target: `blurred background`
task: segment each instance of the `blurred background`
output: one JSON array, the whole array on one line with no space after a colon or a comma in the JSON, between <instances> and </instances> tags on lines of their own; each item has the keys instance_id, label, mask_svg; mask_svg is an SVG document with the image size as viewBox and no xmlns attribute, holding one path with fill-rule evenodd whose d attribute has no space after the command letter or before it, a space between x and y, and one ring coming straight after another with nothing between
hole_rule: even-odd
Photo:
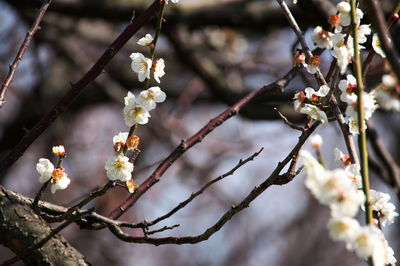
<instances>
[{"instance_id":1,"label":"blurred background","mask_svg":"<svg viewBox=\"0 0 400 266\"><path fill-rule=\"evenodd\" d=\"M135 164L134 176L139 184L147 178L161 161L184 139L189 137L215 116L249 92L282 77L293 65L293 53L299 45L276 1L181 0L179 4L168 4L166 18L156 52L167 63L160 87L167 93L167 101L158 105L147 125L138 127L141 153ZM303 185L303 173L287 185L271 187L251 204L249 208L237 215L207 241L194 245L176 245L154 246L121 242L107 231L84 231L73 224L61 233L94 265L307 265L365 265L353 254L346 251L344 244L331 241L325 227L330 211L316 202ZM262 154L231 176L213 186L184 209L159 226L181 224L178 228L155 236L200 234L233 205L237 203L266 178L297 142L298 133L285 125L273 108L279 108L291 122L304 123L304 117L294 112L291 100L295 92L309 86L318 87L312 77L303 71L289 85L283 93L269 95L252 103L238 116L227 121L179 159L164 175L160 182L151 189L122 218L134 222L154 219L170 210L210 180L230 170L237 162L264 147ZM7 94L7 102L0 112L0 158L4 157L30 128L34 126L69 89L69 83L77 81L92 65L135 15L140 14L152 1L58 0L52 2ZM147 33L154 34L154 20L142 28L114 58L99 77L87 87L67 112L58 119L26 152L1 180L0 184L26 196L33 197L40 187L34 165L41 156L57 161L51 154L51 146L63 144L69 154L63 165L72 181L68 188L55 194L45 193L44 200L68 206L79 200L81 196L106 182L104 162L113 152L112 136L128 130L122 118L123 98L129 90L138 93L142 87L131 69L129 55L133 52L148 52L135 42ZM28 0L0 0L0 76L2 80L37 12L40 2ZM309 41L313 26L327 25L326 16L335 13L334 1L299 0L299 5L289 6ZM371 121L396 161L400 161L399 138L399 114L378 110ZM317 131L325 140L323 154L331 168L340 166L333 158L334 147L346 150L336 123L329 123ZM129 195L123 188L116 188L92 203L97 212L106 215ZM390 193L394 204L399 205L398 199L391 186L382 181L387 172L372 151L372 188ZM376 57L368 74L367 87L379 83L384 67L382 60ZM397 255L400 248L398 219L394 224L383 231ZM323 74L327 72L331 57L326 51L321 57ZM400 27L396 25L391 28L395 43L400 44ZM381 1L388 15L398 1ZM0 262L11 257L11 252L0 246Z\"/></svg>"}]
</instances>

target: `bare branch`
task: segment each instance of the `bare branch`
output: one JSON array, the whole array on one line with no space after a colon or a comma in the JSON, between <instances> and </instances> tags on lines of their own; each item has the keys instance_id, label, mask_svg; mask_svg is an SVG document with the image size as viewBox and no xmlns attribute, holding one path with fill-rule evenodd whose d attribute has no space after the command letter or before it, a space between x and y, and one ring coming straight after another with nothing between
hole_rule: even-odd
<instances>
[{"instance_id":1,"label":"bare branch","mask_svg":"<svg viewBox=\"0 0 400 266\"><path fill-rule=\"evenodd\" d=\"M65 112L83 89L91 82L101 74L104 68L111 60L115 55L127 42L144 24L150 20L152 16L156 13L160 5L160 0L155 0L149 8L142 14L139 17L132 21L102 55L87 73L76 83L72 84L71 88L57 104L24 136L21 140L0 164L0 176L4 174L9 167L22 156L25 151L58 117L60 115Z\"/></svg>"},{"instance_id":2,"label":"bare branch","mask_svg":"<svg viewBox=\"0 0 400 266\"><path fill-rule=\"evenodd\" d=\"M109 230L117 237L125 242L144 243L156 245L169 244L194 244L206 240L211 236L218 231L235 215L244 209L248 207L250 203L272 185L281 185L290 182L299 171L293 173L292 168L293 170L296 164L293 160L295 161L298 153L302 146L310 135L311 135L320 124L320 122L316 121L306 130L301 135L298 142L292 150L283 161L279 163L275 169L271 174L264 182L257 186L237 205L233 205L214 225L210 227L201 234L195 236L173 237L155 238L131 236L123 232L120 226L114 224L108 225ZM291 161L293 162L285 174L280 175L281 170Z\"/></svg>"},{"instance_id":3,"label":"bare branch","mask_svg":"<svg viewBox=\"0 0 400 266\"><path fill-rule=\"evenodd\" d=\"M5 96L8 88L12 82L18 66L29 46L34 35L40 28L40 23L51 1L52 0L44 0L35 20L32 25L30 29L27 33L23 42L20 47L18 52L13 62L9 67L9 71L0 89L0 108L6 103Z\"/></svg>"},{"instance_id":4,"label":"bare branch","mask_svg":"<svg viewBox=\"0 0 400 266\"><path fill-rule=\"evenodd\" d=\"M146 181L143 182L134 193L127 198L119 207L112 211L109 217L115 219L119 217L128 209L151 187L157 182L165 172L173 163L176 160L189 149L201 141L211 132L220 125L233 116L234 116L245 106L252 100L271 91L282 90L290 81L294 77L298 70L298 68L294 67L282 78L270 84L251 92L220 114L212 119L202 128L195 134L187 140L182 140L180 145L162 162Z\"/></svg>"}]
</instances>

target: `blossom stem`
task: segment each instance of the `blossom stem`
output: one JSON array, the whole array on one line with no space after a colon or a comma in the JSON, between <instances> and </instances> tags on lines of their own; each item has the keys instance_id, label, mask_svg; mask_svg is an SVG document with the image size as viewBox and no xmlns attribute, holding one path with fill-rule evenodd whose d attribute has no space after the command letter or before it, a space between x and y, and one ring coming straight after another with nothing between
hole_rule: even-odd
<instances>
[{"instance_id":1,"label":"blossom stem","mask_svg":"<svg viewBox=\"0 0 400 266\"><path fill-rule=\"evenodd\" d=\"M358 26L356 20L356 0L351 0L351 24L353 31L354 59L353 66L356 77L357 83L357 112L358 114L359 144L361 171L363 190L366 198L365 202L366 222L368 224L372 224L373 220L373 216L371 203L370 198L370 190L368 168L368 155L366 137L366 131L364 123L365 119L363 97L364 89L362 77L361 62L360 57L360 53L358 41Z\"/></svg>"},{"instance_id":2,"label":"blossom stem","mask_svg":"<svg viewBox=\"0 0 400 266\"><path fill-rule=\"evenodd\" d=\"M36 214L37 212L38 214L39 209L38 207L38 203L43 193L46 189L48 185L51 181L51 177L49 180L44 183L36 195L32 204L32 208Z\"/></svg>"},{"instance_id":3,"label":"blossom stem","mask_svg":"<svg viewBox=\"0 0 400 266\"><path fill-rule=\"evenodd\" d=\"M153 63L154 61L155 50L159 35L160 35L163 19L165 3L165 0L162 0L162 2L160 6L157 22L155 34L153 39L152 44L150 47L150 58ZM150 79L146 79L144 83L144 90L147 90L149 86Z\"/></svg>"}]
</instances>

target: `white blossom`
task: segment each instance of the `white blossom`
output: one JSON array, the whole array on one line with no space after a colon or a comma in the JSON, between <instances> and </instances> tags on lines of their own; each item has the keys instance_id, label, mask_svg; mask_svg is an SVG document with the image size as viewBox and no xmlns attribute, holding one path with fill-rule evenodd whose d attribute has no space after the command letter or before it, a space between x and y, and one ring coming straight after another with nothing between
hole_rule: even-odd
<instances>
[{"instance_id":1,"label":"white blossom","mask_svg":"<svg viewBox=\"0 0 400 266\"><path fill-rule=\"evenodd\" d=\"M357 188L362 188L362 179L360 171L360 166L357 164L351 164L347 166L346 165L345 171L348 177L353 183L356 187Z\"/></svg>"},{"instance_id":2,"label":"white blossom","mask_svg":"<svg viewBox=\"0 0 400 266\"><path fill-rule=\"evenodd\" d=\"M128 135L130 133L126 132L121 132L119 133L113 137L113 144L120 143L123 145L125 145L126 139L127 141Z\"/></svg>"},{"instance_id":3,"label":"white blossom","mask_svg":"<svg viewBox=\"0 0 400 266\"><path fill-rule=\"evenodd\" d=\"M373 210L379 213L379 218L382 225L383 226L388 225L386 224L391 224L394 222L394 218L398 216L399 215L395 210L395 206L391 203L389 202L390 198L390 195L386 193L376 191L372 189L370 191L371 205Z\"/></svg>"},{"instance_id":4,"label":"white blossom","mask_svg":"<svg viewBox=\"0 0 400 266\"><path fill-rule=\"evenodd\" d=\"M393 111L400 112L400 84L399 86L397 80L394 76L390 74L385 74L382 78L382 84L379 86L374 90L375 94L375 98L379 106L384 109L388 111Z\"/></svg>"},{"instance_id":5,"label":"white blossom","mask_svg":"<svg viewBox=\"0 0 400 266\"><path fill-rule=\"evenodd\" d=\"M354 251L359 257L365 260L371 257L374 261L374 265L378 266L384 266L385 264L383 260L384 258L384 248L383 244L381 240L382 234L380 230L374 226L370 225L366 226L360 227L353 240L349 244L349 249Z\"/></svg>"},{"instance_id":6,"label":"white blossom","mask_svg":"<svg viewBox=\"0 0 400 266\"><path fill-rule=\"evenodd\" d=\"M145 90L140 93L137 99L137 102L140 106L149 111L155 108L156 107L156 103L164 102L166 98L166 94L158 87L152 87L146 90Z\"/></svg>"},{"instance_id":7,"label":"white blossom","mask_svg":"<svg viewBox=\"0 0 400 266\"><path fill-rule=\"evenodd\" d=\"M119 180L124 182L131 179L131 174L134 168L133 164L129 162L129 158L121 154L120 154L116 156L112 156L107 159L105 166L106 173L108 178L113 181L115 180Z\"/></svg>"},{"instance_id":8,"label":"white blossom","mask_svg":"<svg viewBox=\"0 0 400 266\"><path fill-rule=\"evenodd\" d=\"M357 117L354 118L350 117L349 120L349 127L350 133L355 134L359 134L359 128L358 124L359 125ZM367 126L365 120L363 121L364 125L364 128L367 129Z\"/></svg>"},{"instance_id":9,"label":"white blossom","mask_svg":"<svg viewBox=\"0 0 400 266\"><path fill-rule=\"evenodd\" d=\"M313 149L319 149L321 148L323 144L323 140L321 136L318 134L316 134L310 137L310 143Z\"/></svg>"},{"instance_id":10,"label":"white blossom","mask_svg":"<svg viewBox=\"0 0 400 266\"><path fill-rule=\"evenodd\" d=\"M312 119L321 121L323 123L327 123L328 121L327 115L326 115L324 111L323 111L318 107L314 105L310 104L306 104L298 111L311 117Z\"/></svg>"},{"instance_id":11,"label":"white blossom","mask_svg":"<svg viewBox=\"0 0 400 266\"><path fill-rule=\"evenodd\" d=\"M52 171L51 187L51 193L53 193L53 194L58 190L63 190L67 188L70 183L70 179L68 178L66 172L65 174L64 168L57 168Z\"/></svg>"},{"instance_id":12,"label":"white blossom","mask_svg":"<svg viewBox=\"0 0 400 266\"><path fill-rule=\"evenodd\" d=\"M359 225L358 221L352 218L344 216L339 216L335 217L331 217L328 222L327 226L329 233L330 237L334 240L339 241L349 242L352 240L359 229L360 225Z\"/></svg>"},{"instance_id":13,"label":"white blossom","mask_svg":"<svg viewBox=\"0 0 400 266\"><path fill-rule=\"evenodd\" d=\"M328 119L324 111L323 111L316 105L321 103L321 98L326 96L330 90L328 86L322 85L318 91L315 91L312 87L307 87L304 92L299 92L295 94L294 100L294 106L295 110L301 113L309 115L313 119L321 121L323 123L328 122Z\"/></svg>"},{"instance_id":14,"label":"white blossom","mask_svg":"<svg viewBox=\"0 0 400 266\"><path fill-rule=\"evenodd\" d=\"M135 124L144 124L148 123L148 120L150 116L149 112L144 108L137 103L136 104L135 96L130 92L128 92L127 96L124 98L125 106L123 109L124 120L126 125L130 127L134 125Z\"/></svg>"},{"instance_id":15,"label":"white blossom","mask_svg":"<svg viewBox=\"0 0 400 266\"><path fill-rule=\"evenodd\" d=\"M132 70L138 74L138 79L141 83L142 82L146 79L150 79L150 75L152 64L152 60L148 58L146 58L143 54L139 53L133 53L129 56L132 60L131 66Z\"/></svg>"},{"instance_id":16,"label":"white blossom","mask_svg":"<svg viewBox=\"0 0 400 266\"><path fill-rule=\"evenodd\" d=\"M314 29L311 39L312 38L313 43L318 47L321 48L325 48L329 49L332 48L332 43L331 38L333 35L331 32L323 30L322 27L318 26Z\"/></svg>"},{"instance_id":17,"label":"white blossom","mask_svg":"<svg viewBox=\"0 0 400 266\"><path fill-rule=\"evenodd\" d=\"M54 170L54 166L49 160L41 157L36 165L36 169L39 174L40 174L39 181L40 183L44 183L51 179L53 170Z\"/></svg>"},{"instance_id":18,"label":"white blossom","mask_svg":"<svg viewBox=\"0 0 400 266\"><path fill-rule=\"evenodd\" d=\"M379 218L382 226L385 226L394 222L394 218L400 215L395 211L395 205L389 202L390 203L386 203L380 210L380 214Z\"/></svg>"},{"instance_id":19,"label":"white blossom","mask_svg":"<svg viewBox=\"0 0 400 266\"><path fill-rule=\"evenodd\" d=\"M52 148L52 152L54 155L61 156L65 156L65 149L63 145L59 145L57 146L53 146Z\"/></svg>"},{"instance_id":20,"label":"white blossom","mask_svg":"<svg viewBox=\"0 0 400 266\"><path fill-rule=\"evenodd\" d=\"M144 38L143 36L142 38L138 40L137 44L138 44L142 46L147 46L151 45L152 41L153 43L153 38L151 34L146 34Z\"/></svg>"},{"instance_id":21,"label":"white blossom","mask_svg":"<svg viewBox=\"0 0 400 266\"><path fill-rule=\"evenodd\" d=\"M386 58L386 55L383 50L381 46L381 43L377 34L375 33L373 36L372 42L372 46L375 52L384 58Z\"/></svg>"},{"instance_id":22,"label":"white blossom","mask_svg":"<svg viewBox=\"0 0 400 266\"><path fill-rule=\"evenodd\" d=\"M154 66L154 71L153 76L154 74L154 79L159 83L160 83L160 79L163 75L164 77L165 71L164 73L165 64L164 60L161 58L157 60Z\"/></svg>"},{"instance_id":23,"label":"white blossom","mask_svg":"<svg viewBox=\"0 0 400 266\"><path fill-rule=\"evenodd\" d=\"M343 1L337 4L337 8L339 12L340 21L342 26L349 26L351 23L351 13L350 15L351 8L350 4L347 2ZM361 20L363 16L363 12L358 8L356 10L356 23L357 25L360 24L360 20Z\"/></svg>"},{"instance_id":24,"label":"white blossom","mask_svg":"<svg viewBox=\"0 0 400 266\"><path fill-rule=\"evenodd\" d=\"M360 43L361 44L366 42L367 41L367 37L366 36L371 34L371 32L370 25L363 24L358 27L357 37L358 35L358 43Z\"/></svg>"},{"instance_id":25,"label":"white blossom","mask_svg":"<svg viewBox=\"0 0 400 266\"><path fill-rule=\"evenodd\" d=\"M307 71L311 74L315 74L318 71L320 63L320 60L318 56L312 56L308 61L307 65L306 63L302 64L306 67Z\"/></svg>"},{"instance_id":26,"label":"white blossom","mask_svg":"<svg viewBox=\"0 0 400 266\"><path fill-rule=\"evenodd\" d=\"M356 88L357 90L357 82L354 76L349 74L346 79L341 80L338 85L339 88L341 92L340 99L344 102L348 104L352 104L357 101Z\"/></svg>"},{"instance_id":27,"label":"white blossom","mask_svg":"<svg viewBox=\"0 0 400 266\"><path fill-rule=\"evenodd\" d=\"M306 186L316 198L318 198L320 193L320 188L324 180L325 180L326 170L308 151L302 150L301 149L300 154L301 159L302 157L303 163L307 172L305 179L305 184Z\"/></svg>"},{"instance_id":28,"label":"white blossom","mask_svg":"<svg viewBox=\"0 0 400 266\"><path fill-rule=\"evenodd\" d=\"M126 106L123 110L125 124L130 127L136 124L147 124L150 117L150 115L148 111L144 108L139 105L136 105L132 107L130 106Z\"/></svg>"},{"instance_id":29,"label":"white blossom","mask_svg":"<svg viewBox=\"0 0 400 266\"><path fill-rule=\"evenodd\" d=\"M367 121L372 115L378 106L376 104L374 92L369 93L365 92L363 94L363 101L364 117ZM357 120L358 115L357 105L357 101L353 103L348 105L345 112L348 117L354 120Z\"/></svg>"},{"instance_id":30,"label":"white blossom","mask_svg":"<svg viewBox=\"0 0 400 266\"><path fill-rule=\"evenodd\" d=\"M340 73L343 74L346 72L347 67L351 61L351 56L349 55L349 51L346 46L342 46L338 47L334 47L334 48L331 53L337 60L337 66L340 67Z\"/></svg>"}]
</instances>

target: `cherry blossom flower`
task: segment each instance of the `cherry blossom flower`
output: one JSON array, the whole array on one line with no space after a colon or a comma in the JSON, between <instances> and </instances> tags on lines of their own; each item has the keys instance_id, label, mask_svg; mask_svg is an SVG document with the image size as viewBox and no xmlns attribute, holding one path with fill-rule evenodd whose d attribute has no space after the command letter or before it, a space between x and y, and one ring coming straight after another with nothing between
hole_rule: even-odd
<instances>
[{"instance_id":1,"label":"cherry blossom flower","mask_svg":"<svg viewBox=\"0 0 400 266\"><path fill-rule=\"evenodd\" d=\"M357 188L362 188L362 178L360 172L360 166L357 164L351 164L347 166L346 165L345 170L347 176L353 183L356 187Z\"/></svg>"},{"instance_id":2,"label":"cherry blossom flower","mask_svg":"<svg viewBox=\"0 0 400 266\"><path fill-rule=\"evenodd\" d=\"M65 149L63 145L59 145L57 146L53 146L52 148L52 152L53 154L58 156L63 157L65 156Z\"/></svg>"},{"instance_id":3,"label":"cherry blossom flower","mask_svg":"<svg viewBox=\"0 0 400 266\"><path fill-rule=\"evenodd\" d=\"M372 189L370 191L371 205L373 210L377 212L378 212L380 221L382 226L393 223L395 217L399 216L399 215L395 210L395 206L391 203L389 202L390 198L390 195L386 193L376 191Z\"/></svg>"},{"instance_id":4,"label":"cherry blossom flower","mask_svg":"<svg viewBox=\"0 0 400 266\"><path fill-rule=\"evenodd\" d=\"M153 72L154 70L153 76L154 74L154 78L159 84L160 82L160 78L165 74L164 70L165 66L164 60L161 58L157 60L153 67Z\"/></svg>"},{"instance_id":5,"label":"cherry blossom flower","mask_svg":"<svg viewBox=\"0 0 400 266\"><path fill-rule=\"evenodd\" d=\"M114 150L117 152L122 152L125 146L125 143L128 137L128 132L121 132L119 133L113 137Z\"/></svg>"},{"instance_id":6,"label":"cherry blossom flower","mask_svg":"<svg viewBox=\"0 0 400 266\"><path fill-rule=\"evenodd\" d=\"M354 76L349 74L348 76L347 74L347 79L344 79L339 82L338 86L341 92L340 99L344 102L348 104L352 104L357 101L357 96L356 92L357 86L357 82Z\"/></svg>"},{"instance_id":7,"label":"cherry blossom flower","mask_svg":"<svg viewBox=\"0 0 400 266\"><path fill-rule=\"evenodd\" d=\"M316 73L318 69L320 64L320 60L318 56L315 55L310 58L307 64L304 64L304 65L307 69L307 70L310 74L314 74Z\"/></svg>"},{"instance_id":8,"label":"cherry blossom flower","mask_svg":"<svg viewBox=\"0 0 400 266\"><path fill-rule=\"evenodd\" d=\"M371 34L371 30L370 25L367 25L366 24L358 26L358 30L357 34L358 38L358 43L360 43L361 44L366 42L367 40L367 35L369 35Z\"/></svg>"},{"instance_id":9,"label":"cherry blossom flower","mask_svg":"<svg viewBox=\"0 0 400 266\"><path fill-rule=\"evenodd\" d=\"M150 46L153 42L153 38L151 34L146 34L144 38L143 36L142 38L138 40L137 44L141 45L142 46Z\"/></svg>"},{"instance_id":10,"label":"cherry blossom flower","mask_svg":"<svg viewBox=\"0 0 400 266\"><path fill-rule=\"evenodd\" d=\"M323 123L328 122L328 119L324 111L321 110L318 106L321 102L321 98L326 96L330 90L328 86L322 85L317 92L311 87L306 88L304 92L300 92L296 93L294 97L295 101L294 102L294 106L295 110L301 113L309 115L313 119L321 121Z\"/></svg>"},{"instance_id":11,"label":"cherry blossom flower","mask_svg":"<svg viewBox=\"0 0 400 266\"><path fill-rule=\"evenodd\" d=\"M55 169L54 169L51 176L52 176L51 181L51 193L53 193L53 194L58 190L63 190L67 188L70 183L70 179L68 178L66 172L65 174L64 168L57 168Z\"/></svg>"},{"instance_id":12,"label":"cherry blossom flower","mask_svg":"<svg viewBox=\"0 0 400 266\"><path fill-rule=\"evenodd\" d=\"M339 241L350 242L353 238L354 240L355 235L359 229L360 225L359 225L358 221L352 218L344 216L338 216L336 217L331 217L328 222L327 227L330 237L334 240Z\"/></svg>"},{"instance_id":13,"label":"cherry blossom flower","mask_svg":"<svg viewBox=\"0 0 400 266\"><path fill-rule=\"evenodd\" d=\"M149 120L150 116L149 112L146 109L139 105L136 105L132 107L130 106L126 106L123 110L125 124L130 127L136 124L147 124Z\"/></svg>"},{"instance_id":14,"label":"cherry blossom flower","mask_svg":"<svg viewBox=\"0 0 400 266\"><path fill-rule=\"evenodd\" d=\"M350 3L343 1L337 4L337 9L339 13L340 21L342 26L349 26L351 23L351 13L350 15L351 8ZM356 24L359 25L361 20L363 16L363 12L358 8L356 10Z\"/></svg>"},{"instance_id":15,"label":"cherry blossom flower","mask_svg":"<svg viewBox=\"0 0 400 266\"><path fill-rule=\"evenodd\" d=\"M327 123L328 121L328 119L324 111L323 111L316 106L311 104L306 104L298 111L311 117L312 119L321 121L323 123Z\"/></svg>"},{"instance_id":16,"label":"cherry blossom flower","mask_svg":"<svg viewBox=\"0 0 400 266\"><path fill-rule=\"evenodd\" d=\"M321 48L325 48L329 49L332 48L333 44L332 45L331 37L334 35L331 32L323 30L322 27L318 26L314 29L314 30L311 38L313 42L317 47Z\"/></svg>"},{"instance_id":17,"label":"cherry blossom flower","mask_svg":"<svg viewBox=\"0 0 400 266\"><path fill-rule=\"evenodd\" d=\"M302 158L306 171L307 171L305 179L305 185L311 192L316 198L319 197L320 192L320 188L322 184L325 179L325 176L327 172L325 168L312 156L310 152L301 149L300 153L300 157Z\"/></svg>"},{"instance_id":18,"label":"cherry blossom flower","mask_svg":"<svg viewBox=\"0 0 400 266\"><path fill-rule=\"evenodd\" d=\"M367 121L372 115L376 109L377 107L374 92L369 93L365 92L363 94L363 100L364 116ZM357 113L357 102L353 102L352 104L348 104L348 105L345 112L347 116L355 120L356 120L358 116Z\"/></svg>"},{"instance_id":19,"label":"cherry blossom flower","mask_svg":"<svg viewBox=\"0 0 400 266\"><path fill-rule=\"evenodd\" d=\"M137 102L140 106L149 111L155 108L156 107L156 103L164 102L166 98L166 94L158 87L152 87L142 92L141 92L137 98Z\"/></svg>"},{"instance_id":20,"label":"cherry blossom flower","mask_svg":"<svg viewBox=\"0 0 400 266\"><path fill-rule=\"evenodd\" d=\"M148 120L150 116L149 112L144 108L137 103L136 104L135 96L130 92L128 92L127 96L124 98L125 106L123 109L123 113L125 122L126 125L130 127L134 125L135 124L144 124L148 123Z\"/></svg>"},{"instance_id":21,"label":"cherry blossom flower","mask_svg":"<svg viewBox=\"0 0 400 266\"><path fill-rule=\"evenodd\" d=\"M379 106L383 109L389 111L393 111L400 112L400 85L397 81L397 80L393 75L389 74L385 74L382 78L382 84L379 86L374 90L375 94L375 98Z\"/></svg>"},{"instance_id":22,"label":"cherry blossom flower","mask_svg":"<svg viewBox=\"0 0 400 266\"><path fill-rule=\"evenodd\" d=\"M138 79L141 83L142 82L146 79L150 79L150 75L152 64L152 60L148 58L146 58L143 54L139 53L133 53L129 56L132 60L131 66L132 70L138 74Z\"/></svg>"},{"instance_id":23,"label":"cherry blossom flower","mask_svg":"<svg viewBox=\"0 0 400 266\"><path fill-rule=\"evenodd\" d=\"M121 154L120 154L116 156L112 156L107 159L105 166L106 174L109 179L113 181L115 180L119 180L124 182L131 179L131 174L134 168L133 164L129 162L129 158Z\"/></svg>"},{"instance_id":24,"label":"cherry blossom flower","mask_svg":"<svg viewBox=\"0 0 400 266\"><path fill-rule=\"evenodd\" d=\"M339 47L335 47L332 51L332 56L334 56L337 60L337 66L340 67L340 73L343 74L346 72L347 67L351 61L351 56L349 55L349 51L346 46L341 46Z\"/></svg>"},{"instance_id":25,"label":"cherry blossom flower","mask_svg":"<svg viewBox=\"0 0 400 266\"><path fill-rule=\"evenodd\" d=\"M379 229L372 225L367 225L369 226L364 226L359 228L358 232L356 232L355 236L349 244L349 249L354 251L359 257L365 260L371 257L374 261L374 265L386 265L383 261L384 255L384 248L383 244L381 240L382 233Z\"/></svg>"},{"instance_id":26,"label":"cherry blossom flower","mask_svg":"<svg viewBox=\"0 0 400 266\"><path fill-rule=\"evenodd\" d=\"M41 157L36 165L36 169L39 174L40 174L39 181L40 183L44 183L51 179L53 170L54 170L54 166L49 160Z\"/></svg>"},{"instance_id":27,"label":"cherry blossom flower","mask_svg":"<svg viewBox=\"0 0 400 266\"><path fill-rule=\"evenodd\" d=\"M374 34L373 37L372 42L372 46L375 52L384 58L386 58L386 55L381 47L381 43L377 34Z\"/></svg>"},{"instance_id":28,"label":"cherry blossom flower","mask_svg":"<svg viewBox=\"0 0 400 266\"><path fill-rule=\"evenodd\" d=\"M312 148L318 150L322 147L323 143L323 141L322 137L318 134L311 136L310 139L310 143Z\"/></svg>"},{"instance_id":29,"label":"cherry blossom flower","mask_svg":"<svg viewBox=\"0 0 400 266\"><path fill-rule=\"evenodd\" d=\"M359 125L357 117L353 118L354 117L350 117L349 120L349 127L350 133L355 134L359 134ZM367 127L365 120L363 121L365 130Z\"/></svg>"}]
</instances>

